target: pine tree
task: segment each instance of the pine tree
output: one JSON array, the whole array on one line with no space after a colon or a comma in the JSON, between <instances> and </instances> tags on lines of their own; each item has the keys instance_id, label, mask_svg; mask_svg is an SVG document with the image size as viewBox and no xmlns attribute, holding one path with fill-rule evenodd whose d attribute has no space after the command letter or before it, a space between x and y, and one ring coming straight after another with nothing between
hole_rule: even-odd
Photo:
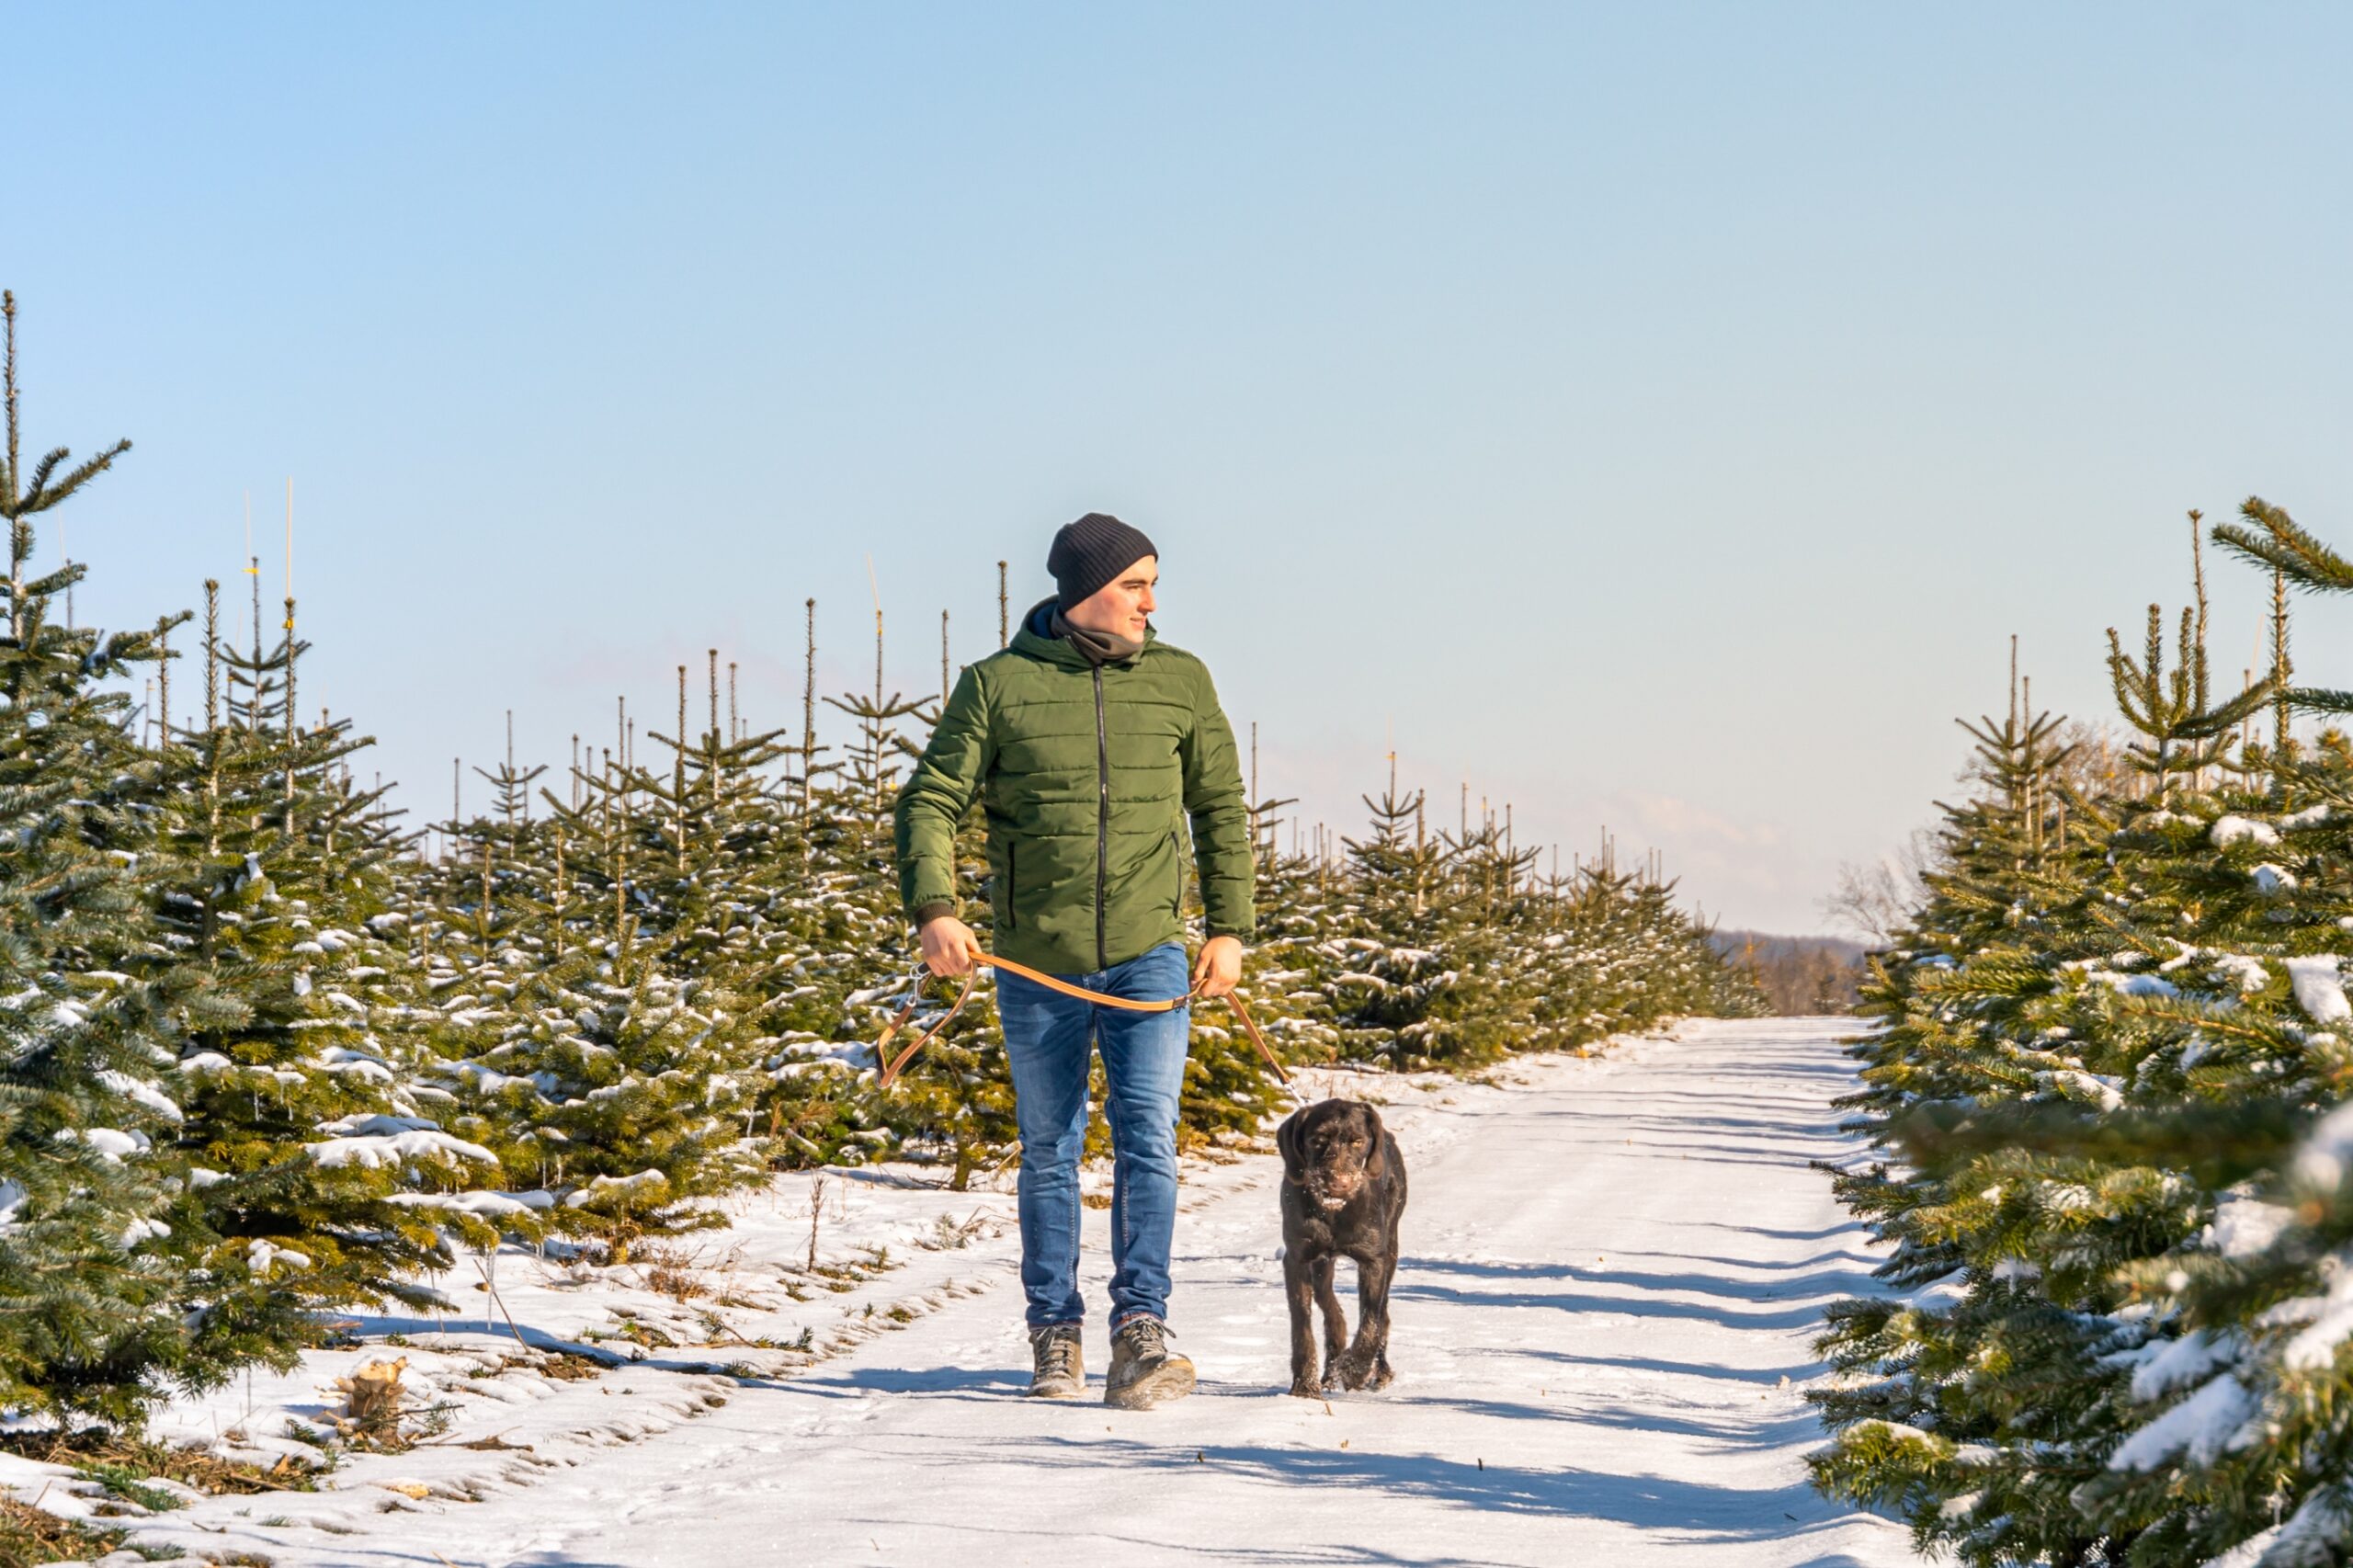
<instances>
[{"instance_id":1,"label":"pine tree","mask_svg":"<svg viewBox=\"0 0 2353 1568\"><path fill-rule=\"evenodd\" d=\"M901 726L907 719L928 727L938 719L936 703L884 689L883 619L877 608L873 689L824 699L858 723L858 738L813 797L813 888L824 911L823 972L812 976L836 1005L833 1038L847 1044L875 1040L904 994L920 952L898 897L892 833L894 806L905 770L922 752ZM834 1157L848 1164L872 1157L913 1133L942 1135L949 1150L951 1176L963 1176L995 1145L990 1132L1010 1105L984 1073L980 1031L993 1020L993 1006L960 1018L949 1034L917 1057L903 1096L863 1092L845 1108L853 1125ZM960 845L960 876L969 874L963 846Z\"/></svg>"},{"instance_id":2,"label":"pine tree","mask_svg":"<svg viewBox=\"0 0 2353 1568\"><path fill-rule=\"evenodd\" d=\"M1341 1028L1347 1052L1381 1057L1396 1067L1474 1066L1492 1061L1520 1043L1520 1026L1504 994L1498 971L1504 938L1495 922L1498 869L1482 858L1488 829L1452 836L1427 832L1424 792L1400 796L1393 778L1381 798L1363 797L1373 825L1364 839L1343 839L1355 895L1340 945L1350 952L1352 968L1332 980L1354 999L1342 1012Z\"/></svg>"},{"instance_id":3,"label":"pine tree","mask_svg":"<svg viewBox=\"0 0 2353 1568\"><path fill-rule=\"evenodd\" d=\"M292 712L301 643L289 627L273 652L233 651L218 633L217 585L208 583L205 722L165 733L161 767L170 791L162 838L175 869L157 901L160 931L207 980L211 1005L185 1020L176 1067L186 1114L173 1139L187 1187L174 1211L177 1252L203 1284L191 1320L235 1345L236 1354L290 1364L293 1350L324 1333L313 1311L417 1295L412 1276L442 1253L438 1228L417 1210L432 1189L457 1193L496 1173L489 1152L441 1130L411 1096L421 1048L412 1022L423 996L411 968L370 926L393 903L390 866L404 846L381 812L381 791L353 789L347 758L369 744L332 719L305 728ZM226 713L218 702L223 672L228 676Z\"/></svg>"},{"instance_id":4,"label":"pine tree","mask_svg":"<svg viewBox=\"0 0 2353 1568\"><path fill-rule=\"evenodd\" d=\"M577 776L584 798L578 809L550 799L551 821L529 841L547 850L541 895L517 900L518 928L501 934L478 911L494 901L495 881L487 871L471 939L491 947L460 951L445 983L467 987L442 1004L444 1012L481 1031L472 1050L445 1071L449 1085L483 1128L506 1131L496 1146L510 1178L557 1199L552 1222L598 1237L622 1257L637 1236L720 1222L702 1199L754 1180L767 1166L756 1124L761 1090L756 1015L713 965L698 972L686 955L708 951L700 909L680 909L678 889L709 877L713 842L698 812L695 830L679 834L676 793L632 761Z\"/></svg>"},{"instance_id":5,"label":"pine tree","mask_svg":"<svg viewBox=\"0 0 2353 1568\"><path fill-rule=\"evenodd\" d=\"M1343 1038L1336 1016L1340 998L1330 983L1332 975L1346 971L1345 950L1337 946L1346 903L1336 880L1313 852L1287 852L1275 846L1269 831L1260 852L1256 875L1257 936L1238 989L1271 1047L1289 1062L1329 1063L1339 1060ZM1205 1084L1204 1093L1218 1092Z\"/></svg>"},{"instance_id":6,"label":"pine tree","mask_svg":"<svg viewBox=\"0 0 2353 1568\"><path fill-rule=\"evenodd\" d=\"M2256 1529L2245 1506L2258 1474L2276 1490L2278 1464L2228 1460L2244 1411L2215 1430L2198 1425L2250 1385L2212 1377L2216 1341L2171 1297L2205 1272L2220 1189L2254 1173L2265 1126L2285 1125L2279 1096L2308 1095L2302 1033L2283 1012L2300 945L2338 934L2298 908L2313 858L2283 856L2282 843L2318 826L2311 818L2263 821L2246 758L2231 754L2268 687L2217 703L2206 676L2202 571L2198 603L2183 619L2170 672L2156 614L2137 661L2111 635L2110 664L2135 783L2120 799L2040 791L2041 722L1979 732L1986 794L1949 817L1942 858L1915 938L1880 970L1869 1001L1891 1027L1862 1045L1870 1126L1908 1162L1841 1181L1842 1195L1897 1247L1881 1274L1904 1295L1836 1308L1823 1347L1855 1381L1820 1396L1838 1439L1815 1464L1826 1489L1902 1508L1920 1537L1976 1563L2197 1561L2239 1543ZM2209 1392L2205 1409L2172 1397L2194 1381Z\"/></svg>"},{"instance_id":7,"label":"pine tree","mask_svg":"<svg viewBox=\"0 0 2353 1568\"><path fill-rule=\"evenodd\" d=\"M219 1374L191 1345L174 1299L182 1281L167 1250L170 1168L153 1149L184 1115L161 1074L175 1059L176 1015L207 1006L200 981L152 928L142 861L156 852L154 821L163 789L155 761L137 747L129 696L103 683L159 659L164 631L105 634L64 623L63 597L84 568L30 575L36 519L69 499L129 449L121 441L76 464L62 447L25 467L20 457L14 294L0 294L5 327L5 459L0 460L0 517L8 527L7 634L0 649L0 1400L13 1407L135 1422L155 1378L169 1373L201 1381Z\"/></svg>"}]
</instances>

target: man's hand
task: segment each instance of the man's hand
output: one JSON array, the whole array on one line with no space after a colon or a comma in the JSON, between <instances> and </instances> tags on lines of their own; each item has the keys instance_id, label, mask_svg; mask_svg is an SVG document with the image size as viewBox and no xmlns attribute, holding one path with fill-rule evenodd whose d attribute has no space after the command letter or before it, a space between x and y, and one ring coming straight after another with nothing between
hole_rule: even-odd
<instances>
[{"instance_id":1,"label":"man's hand","mask_svg":"<svg viewBox=\"0 0 2353 1568\"><path fill-rule=\"evenodd\" d=\"M952 915L941 915L926 922L918 933L923 960L937 976L961 976L973 969L973 957L984 951L976 936L967 925Z\"/></svg>"},{"instance_id":2,"label":"man's hand","mask_svg":"<svg viewBox=\"0 0 2353 1568\"><path fill-rule=\"evenodd\" d=\"M1240 940L1233 936L1217 936L1206 941L1199 955L1193 972L1193 979L1199 994L1205 997L1222 996L1232 992L1240 980L1245 949Z\"/></svg>"}]
</instances>

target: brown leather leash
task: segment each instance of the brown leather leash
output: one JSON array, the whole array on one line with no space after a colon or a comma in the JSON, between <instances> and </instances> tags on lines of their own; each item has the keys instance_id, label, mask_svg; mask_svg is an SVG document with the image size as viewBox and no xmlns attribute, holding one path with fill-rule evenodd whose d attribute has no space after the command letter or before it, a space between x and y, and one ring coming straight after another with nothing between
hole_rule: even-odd
<instances>
[{"instance_id":1,"label":"brown leather leash","mask_svg":"<svg viewBox=\"0 0 2353 1568\"><path fill-rule=\"evenodd\" d=\"M976 952L956 1001L919 1036L892 1056L887 1053L893 1040L904 1028L920 1005L923 981L932 976L927 963L918 963L911 978L909 995L875 1045L877 1061L881 1065L879 1088L886 1094L904 1067L928 1043L942 1032L971 998L983 966L1009 971L1054 991L1100 1006L1138 1012L1167 1012L1187 1006L1199 992L1199 982L1182 996L1165 1001L1140 1001L1096 993L995 955ZM1264 1040L1241 997L1230 991L1216 999L1224 1002L1278 1081L1287 1088L1292 1087L1287 1074Z\"/></svg>"}]
</instances>

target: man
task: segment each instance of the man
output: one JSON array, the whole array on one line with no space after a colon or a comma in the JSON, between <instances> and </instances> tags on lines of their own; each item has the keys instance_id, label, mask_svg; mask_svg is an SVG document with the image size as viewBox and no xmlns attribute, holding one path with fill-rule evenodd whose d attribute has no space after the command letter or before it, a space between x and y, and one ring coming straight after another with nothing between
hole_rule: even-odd
<instances>
[{"instance_id":1,"label":"man","mask_svg":"<svg viewBox=\"0 0 2353 1568\"><path fill-rule=\"evenodd\" d=\"M1189 817L1208 936L1190 976L1203 996L1232 991L1253 926L1253 851L1234 739L1201 661L1158 641L1148 619L1156 607L1157 550L1142 532L1106 514L1089 514L1058 531L1046 562L1058 593L1031 608L1007 648L964 669L922 759L897 798L896 841L903 895L929 968L942 976L967 973L980 943L956 913L952 835L975 795L983 801L996 954L1097 994L1167 1001L1187 994L1181 831ZM1017 1201L1035 1396L1073 1398L1085 1392L1077 1268L1081 1211L1079 1179L1091 1047L1102 1051L1115 1157L1111 1222L1113 1348L1104 1400L1118 1408L1144 1408L1191 1392L1194 1368L1165 1344L1176 1185L1175 1131L1189 1038L1189 1009L1141 1012L1099 1006L999 970L997 992L1022 1146Z\"/></svg>"}]
</instances>

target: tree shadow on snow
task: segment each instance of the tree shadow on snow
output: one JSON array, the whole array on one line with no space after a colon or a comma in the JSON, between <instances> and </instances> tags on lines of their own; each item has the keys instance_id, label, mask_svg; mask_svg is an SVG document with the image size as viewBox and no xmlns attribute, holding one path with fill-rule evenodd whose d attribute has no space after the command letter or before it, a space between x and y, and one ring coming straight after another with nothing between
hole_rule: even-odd
<instances>
[{"instance_id":1,"label":"tree shadow on snow","mask_svg":"<svg viewBox=\"0 0 2353 1568\"><path fill-rule=\"evenodd\" d=\"M793 1391L826 1397L854 1397L875 1392L904 1394L958 1394L998 1400L1009 1397L1025 1397L1031 1375L1027 1369L940 1366L922 1369L884 1367L856 1368L832 1372L805 1374L791 1381Z\"/></svg>"},{"instance_id":2,"label":"tree shadow on snow","mask_svg":"<svg viewBox=\"0 0 2353 1568\"><path fill-rule=\"evenodd\" d=\"M1696 1220L1688 1223L1742 1233L1757 1235L1778 1240L1821 1241L1850 1235L1860 1236L1865 1233L1859 1225L1852 1221L1844 1221L1816 1230L1786 1230L1761 1226L1734 1224L1718 1221Z\"/></svg>"},{"instance_id":3,"label":"tree shadow on snow","mask_svg":"<svg viewBox=\"0 0 2353 1568\"><path fill-rule=\"evenodd\" d=\"M1670 1376L1684 1376L1778 1386L1784 1378L1800 1383L1825 1370L1828 1363L1817 1361L1756 1369L1671 1360L1657 1358L1598 1356L1525 1346L1473 1347L1456 1348L1457 1356L1537 1359L1572 1367L1654 1372Z\"/></svg>"},{"instance_id":4,"label":"tree shadow on snow","mask_svg":"<svg viewBox=\"0 0 2353 1568\"><path fill-rule=\"evenodd\" d=\"M1240 1563L1272 1568L1510 1568L1495 1559L1392 1552L1355 1542L1326 1540L1266 1540L1233 1547L1115 1533L1101 1528L1105 1515L1083 1511L1072 1514L1055 1537L1056 1562L1129 1562L1140 1549L1166 1557L1181 1555L1186 1562ZM926 1519L927 1528L952 1528L975 1540L972 1544L983 1561L1009 1561L997 1553L1037 1549L1036 1532L1022 1527L995 1527L972 1519ZM582 1568L574 1558L552 1555L517 1559L511 1567ZM901 1517L849 1515L844 1522L869 1526L879 1531L896 1529L906 1522ZM611 1568L615 1565L591 1564L585 1568Z\"/></svg>"},{"instance_id":5,"label":"tree shadow on snow","mask_svg":"<svg viewBox=\"0 0 2353 1568\"><path fill-rule=\"evenodd\" d=\"M1811 1443L1825 1437L1818 1414L1810 1407L1758 1420L1711 1419L1693 1415L1670 1414L1647 1405L1639 1409L1621 1406L1552 1412L1553 1416L1582 1427L1597 1427L1643 1433L1656 1432L1703 1439L1720 1450L1768 1449Z\"/></svg>"},{"instance_id":6,"label":"tree shadow on snow","mask_svg":"<svg viewBox=\"0 0 2353 1568\"><path fill-rule=\"evenodd\" d=\"M1655 1295L1608 1296L1563 1291L1553 1293L1469 1290L1410 1280L1402 1272L1391 1294L1394 1302L1424 1301L1478 1308L1543 1309L1565 1312L1685 1321L1699 1320L1738 1330L1804 1328L1821 1322L1820 1298L1777 1311L1741 1312L1705 1303L1671 1300ZM1634 1282L1651 1289L1677 1289L1677 1277L1650 1277L1622 1273L1595 1277L1614 1282Z\"/></svg>"},{"instance_id":7,"label":"tree shadow on snow","mask_svg":"<svg viewBox=\"0 0 2353 1568\"><path fill-rule=\"evenodd\" d=\"M1802 1480L1776 1488L1745 1489L1653 1475L1622 1475L1571 1468L1552 1470L1419 1454L1205 1444L1168 1449L1134 1443L1043 1438L1020 1443L1024 1464L1094 1470L1114 1460L1142 1469L1195 1472L1202 1466L1275 1484L1337 1487L1372 1498L1434 1502L1483 1512L1607 1521L1705 1541L1787 1540L1845 1525L1853 1516L1823 1502Z\"/></svg>"},{"instance_id":8,"label":"tree shadow on snow","mask_svg":"<svg viewBox=\"0 0 2353 1568\"><path fill-rule=\"evenodd\" d=\"M1885 1288L1865 1272L1852 1268L1831 1268L1782 1276L1768 1281L1740 1281L1704 1272L1648 1272L1603 1267L1489 1266L1456 1261L1428 1261L1406 1257L1401 1259L1395 1293L1402 1294L1419 1274L1464 1274L1481 1278L1573 1280L1581 1284L1626 1286L1641 1291L1683 1292L1735 1301L1819 1301L1854 1295L1871 1295ZM1516 1304L1552 1305L1555 1297L1534 1292L1510 1299ZM1623 1298L1628 1306L1641 1303L1642 1297ZM1435 1284L1428 1289L1451 1291L1453 1288Z\"/></svg>"},{"instance_id":9,"label":"tree shadow on snow","mask_svg":"<svg viewBox=\"0 0 2353 1568\"><path fill-rule=\"evenodd\" d=\"M1839 1265L1866 1275L1878 1267L1881 1258L1851 1249L1823 1251L1803 1258L1776 1261L1684 1252L1662 1252L1641 1248L1613 1247L1605 1255L1609 1256L1657 1258L1696 1265L1716 1265L1733 1268L1775 1273L1787 1273L1830 1265Z\"/></svg>"},{"instance_id":10,"label":"tree shadow on snow","mask_svg":"<svg viewBox=\"0 0 2353 1568\"><path fill-rule=\"evenodd\" d=\"M1559 1404L1427 1394L1410 1390L1392 1391L1382 1403L1414 1410L1436 1408L1485 1419L1559 1423L1579 1427L1663 1434L1701 1439L1719 1451L1779 1449L1807 1443L1824 1437L1818 1415L1810 1408L1779 1413L1761 1419L1742 1419L1736 1411L1720 1411L1713 1416L1662 1409L1658 1401L1629 1391L1622 1404L1608 1403L1608 1395L1573 1387L1561 1389Z\"/></svg>"},{"instance_id":11,"label":"tree shadow on snow","mask_svg":"<svg viewBox=\"0 0 2353 1568\"><path fill-rule=\"evenodd\" d=\"M779 1377L741 1376L728 1369L741 1366L740 1353L718 1346L710 1356L691 1356L649 1352L640 1356L620 1354L608 1345L573 1339L520 1323L511 1325L503 1319L392 1314L353 1314L342 1320L355 1335L364 1341L395 1334L405 1336L416 1349L441 1350L435 1338L445 1334L479 1335L539 1351L562 1353L593 1360L609 1371L629 1369L733 1377L744 1388L779 1388L785 1387L790 1374Z\"/></svg>"}]
</instances>

